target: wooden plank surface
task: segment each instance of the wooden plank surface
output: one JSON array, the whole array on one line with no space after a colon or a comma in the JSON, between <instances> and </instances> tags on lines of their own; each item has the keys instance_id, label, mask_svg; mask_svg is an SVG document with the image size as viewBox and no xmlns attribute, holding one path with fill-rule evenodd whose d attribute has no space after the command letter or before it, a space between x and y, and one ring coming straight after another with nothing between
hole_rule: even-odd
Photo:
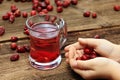
<instances>
[{"instance_id":1,"label":"wooden plank surface","mask_svg":"<svg viewBox=\"0 0 120 80\"><path fill-rule=\"evenodd\" d=\"M95 34L99 34L102 38L107 39L117 44L120 44L120 11L118 12L114 11L113 8L113 7L115 4L120 5L120 0L79 0L79 4L76 6L71 6L63 11L63 13L61 13L57 14L55 10L51 12L50 13L50 14L60 15L66 20L68 29L68 38L66 43L65 46L72 43L76 42L79 37L87 38L90 37L90 38L94 36ZM67 80L81 80L83 79L71 70L68 64L66 64L64 54L64 47L61 51L62 59L63 57L61 65L55 69L46 71L37 70L30 66L28 59L28 57L29 53L21 53L20 56L20 60L19 60L15 62L11 62L9 59L10 55L11 55L16 52L12 50L11 51L9 44L11 43L10 41L10 37L15 35L19 37L19 41L16 43L21 45L28 44L29 44L29 40L26 35L23 34L23 29L25 22L26 19L25 19L21 17L20 18L16 18L15 23L12 24L7 21L2 21L4 20L0 19L0 25L6 26L5 27L6 31L4 35L2 36L0 36L0 80ZM10 8L9 10L11 4L16 4L18 8L22 11L26 11L30 12L32 4L29 2L22 3L20 2L16 3L12 0L11 1L3 0L5 1L1 4L0 5L0 18L1 18L3 14L10 10ZM83 13L85 10L89 10L93 12L97 12L98 16L96 19L88 18L83 17ZM53 2L51 3L54 5L55 5Z\"/></svg>"}]
</instances>

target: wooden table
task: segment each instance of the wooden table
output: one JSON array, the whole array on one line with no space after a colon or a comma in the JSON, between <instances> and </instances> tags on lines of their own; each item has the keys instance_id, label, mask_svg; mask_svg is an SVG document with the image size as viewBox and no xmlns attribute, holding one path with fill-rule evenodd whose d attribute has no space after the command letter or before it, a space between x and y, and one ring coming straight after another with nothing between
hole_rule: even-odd
<instances>
[{"instance_id":1,"label":"wooden table","mask_svg":"<svg viewBox=\"0 0 120 80\"><path fill-rule=\"evenodd\" d=\"M65 45L67 45L76 42L79 37L87 38L90 37L90 38L97 34L99 34L102 38L107 39L117 44L120 44L120 11L114 11L113 8L114 5L120 5L120 0L79 0L79 4L75 6L70 6L63 11L63 12L58 14L55 10L55 7L54 10L55 11L49 12L56 15L60 15L66 20L68 28L68 39ZM11 43L10 38L12 36L18 36L19 40L17 43L17 44L21 45L25 44L29 44L29 40L25 34L23 34L23 29L25 22L26 19L21 17L20 18L16 18L15 22L12 24L7 21L2 21L4 20L0 19L0 25L6 26L5 27L6 31L4 35L2 36L0 36L0 80L79 80L81 79L82 80L82 78L74 72L72 71L68 64L66 64L64 54L63 48L61 51L62 59L63 57L62 62L60 66L52 70L44 71L38 70L31 67L29 63L28 58L29 53L22 53L20 54L20 58L18 61L12 62L9 59L10 55L14 54L16 52L12 50L11 51L9 44ZM23 3L20 2L16 3L14 1L10 1L4 0L5 1L1 4L0 5L0 18L1 18L3 14L10 10L10 8L9 10L11 4L15 4L21 11L26 11L30 12L31 10L31 6L32 6L31 2L27 2ZM91 17L87 18L83 17L83 13L85 10L90 10L91 12L95 12L99 15L98 16L95 20ZM54 3L51 4L55 5Z\"/></svg>"}]
</instances>

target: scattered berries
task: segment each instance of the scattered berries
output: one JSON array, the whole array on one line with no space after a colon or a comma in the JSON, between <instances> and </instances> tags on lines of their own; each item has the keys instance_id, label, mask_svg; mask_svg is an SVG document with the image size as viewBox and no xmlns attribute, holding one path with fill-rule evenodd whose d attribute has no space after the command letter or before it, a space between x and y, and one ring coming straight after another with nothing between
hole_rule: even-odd
<instances>
[{"instance_id":1,"label":"scattered berries","mask_svg":"<svg viewBox=\"0 0 120 80\"><path fill-rule=\"evenodd\" d=\"M94 48L86 46L87 47L83 48L83 53L85 53L81 56L76 58L76 60L87 60L92 59L99 56L97 53L97 52L94 51ZM101 37L99 35L95 35L94 38L99 39Z\"/></svg>"}]
</instances>

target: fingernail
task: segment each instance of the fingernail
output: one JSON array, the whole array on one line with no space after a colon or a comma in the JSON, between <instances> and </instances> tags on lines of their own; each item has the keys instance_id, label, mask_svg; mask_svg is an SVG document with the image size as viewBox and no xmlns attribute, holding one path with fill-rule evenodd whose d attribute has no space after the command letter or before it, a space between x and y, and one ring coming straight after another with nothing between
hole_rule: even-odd
<instances>
[{"instance_id":1,"label":"fingernail","mask_svg":"<svg viewBox=\"0 0 120 80\"><path fill-rule=\"evenodd\" d=\"M83 38L78 38L78 40L83 40Z\"/></svg>"}]
</instances>

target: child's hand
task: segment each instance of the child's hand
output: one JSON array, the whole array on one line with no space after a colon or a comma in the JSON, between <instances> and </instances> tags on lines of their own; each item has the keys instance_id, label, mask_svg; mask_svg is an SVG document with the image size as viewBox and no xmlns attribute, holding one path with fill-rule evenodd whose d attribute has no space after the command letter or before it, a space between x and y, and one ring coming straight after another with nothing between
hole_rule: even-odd
<instances>
[{"instance_id":1,"label":"child's hand","mask_svg":"<svg viewBox=\"0 0 120 80\"><path fill-rule=\"evenodd\" d=\"M80 60L70 59L70 62L69 63L72 69L81 76L85 79L89 80L92 79L100 79L103 78L101 79L115 80L119 80L120 78L119 79L119 74L120 68L119 70L120 64L116 62L111 59L100 57L98 57L93 59L82 61L84 60Z\"/></svg>"},{"instance_id":2,"label":"child's hand","mask_svg":"<svg viewBox=\"0 0 120 80\"><path fill-rule=\"evenodd\" d=\"M104 39L100 39L86 38L80 38L77 40L79 41L66 47L65 48L66 54L65 55L67 59L68 62L68 54L70 47L70 46L74 46L76 50L77 53L79 53L79 55L77 54L76 56L82 55L83 53L83 48L87 46L94 48L95 51L101 56L113 59L117 61L120 61L120 45L118 45L114 44L109 41Z\"/></svg>"}]
</instances>

